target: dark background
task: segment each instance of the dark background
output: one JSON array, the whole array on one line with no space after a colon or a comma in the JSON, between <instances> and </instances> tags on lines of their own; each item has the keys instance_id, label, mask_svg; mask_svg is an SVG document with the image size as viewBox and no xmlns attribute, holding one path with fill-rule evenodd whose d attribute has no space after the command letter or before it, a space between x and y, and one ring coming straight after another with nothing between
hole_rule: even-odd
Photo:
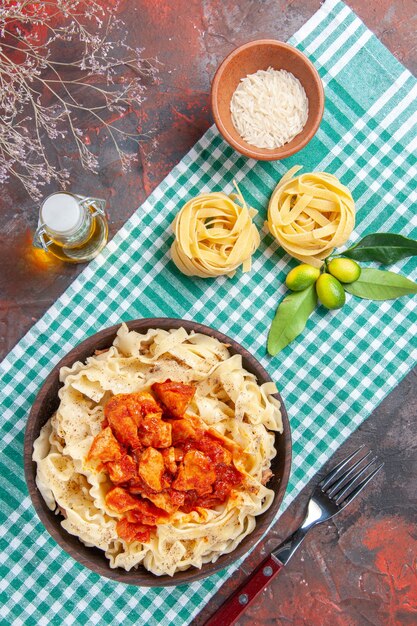
<instances>
[{"instance_id":1,"label":"dark background","mask_svg":"<svg viewBox=\"0 0 417 626\"><path fill-rule=\"evenodd\" d=\"M415 424L417 415L415 371L409 375L338 452L332 463L362 443L368 444L385 462L385 467L375 482L336 520L313 531L287 567L238 621L241 626L260 624L291 624L298 626L412 625L417 623L417 585L416 476L417 470ZM51 158L71 170L70 190L107 199L111 237L212 123L209 102L210 82L219 63L233 48L249 40L266 37L286 40L320 7L319 0L175 0L122 0L118 15L128 27L127 39L131 45L145 48L144 56L158 59L159 80L147 82L146 99L137 118L131 116L127 122L142 134L137 165L127 174L122 173L114 150L106 137L86 121L85 129L100 152L100 174L96 176L81 169L73 152L58 145L49 147ZM66 288L84 267L61 264L47 265L32 254L30 241L37 222L38 206L16 181L3 186L0 203L0 357L4 356ZM348 4L399 60L415 74L417 69L417 3L413 0L349 0ZM203 610L196 623L201 624L244 577L280 540L295 529L303 514L308 488L296 500L243 566ZM53 185L45 189L45 195L56 189Z\"/></svg>"}]
</instances>

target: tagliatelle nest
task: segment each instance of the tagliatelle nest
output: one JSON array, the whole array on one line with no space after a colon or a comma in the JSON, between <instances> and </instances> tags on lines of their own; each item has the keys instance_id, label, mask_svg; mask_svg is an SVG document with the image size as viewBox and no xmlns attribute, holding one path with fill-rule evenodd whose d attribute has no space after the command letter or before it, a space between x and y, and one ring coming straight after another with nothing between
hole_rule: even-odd
<instances>
[{"instance_id":1,"label":"tagliatelle nest","mask_svg":"<svg viewBox=\"0 0 417 626\"><path fill-rule=\"evenodd\" d=\"M350 192L334 175L324 172L308 173L293 177L302 167L296 165L284 175L273 192L268 209L268 226L271 233L288 254L315 267L321 267L325 258L332 254L333 250L347 241L355 225L355 204Z\"/></svg>"},{"instance_id":2,"label":"tagliatelle nest","mask_svg":"<svg viewBox=\"0 0 417 626\"><path fill-rule=\"evenodd\" d=\"M251 257L258 247L260 242L259 233L252 220L257 211L247 206L238 188L238 194L227 195L221 192L214 192L198 196L185 204L176 217L173 223L175 238L171 248L172 259L181 272L189 276L198 276L204 278L225 275L232 276L237 268L242 265L243 271L249 271L251 267Z\"/></svg>"}]
</instances>

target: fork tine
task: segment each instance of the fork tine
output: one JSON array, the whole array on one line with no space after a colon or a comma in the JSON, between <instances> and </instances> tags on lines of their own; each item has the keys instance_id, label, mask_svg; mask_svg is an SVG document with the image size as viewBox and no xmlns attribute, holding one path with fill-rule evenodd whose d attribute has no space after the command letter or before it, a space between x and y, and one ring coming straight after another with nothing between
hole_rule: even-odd
<instances>
[{"instance_id":1,"label":"fork tine","mask_svg":"<svg viewBox=\"0 0 417 626\"><path fill-rule=\"evenodd\" d=\"M339 502L336 501L336 504L342 509L350 503L363 489L382 468L385 465L382 462L369 476L360 482L350 494L346 497L343 496L343 491L338 497ZM342 500L339 499L342 497Z\"/></svg>"},{"instance_id":2,"label":"fork tine","mask_svg":"<svg viewBox=\"0 0 417 626\"><path fill-rule=\"evenodd\" d=\"M332 484L330 489L326 492L329 497L335 499L335 495L345 486L349 487L355 480L363 474L364 470L368 468L377 458L376 455L366 466L365 465L359 473L357 469L362 463L372 453L370 451L355 463L347 472L343 473L341 477L337 481Z\"/></svg>"},{"instance_id":3,"label":"fork tine","mask_svg":"<svg viewBox=\"0 0 417 626\"><path fill-rule=\"evenodd\" d=\"M336 480L340 471L346 467L349 463L358 453L362 451L365 446L362 445L354 452L352 454L337 465L322 479L318 486L324 490Z\"/></svg>"}]
</instances>

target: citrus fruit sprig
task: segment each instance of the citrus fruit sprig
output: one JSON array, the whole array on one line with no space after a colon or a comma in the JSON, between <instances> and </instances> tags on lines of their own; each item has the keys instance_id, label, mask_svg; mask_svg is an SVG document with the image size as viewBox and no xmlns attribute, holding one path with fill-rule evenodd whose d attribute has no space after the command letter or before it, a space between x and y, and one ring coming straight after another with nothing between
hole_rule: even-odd
<instances>
[{"instance_id":1,"label":"citrus fruit sprig","mask_svg":"<svg viewBox=\"0 0 417 626\"><path fill-rule=\"evenodd\" d=\"M287 276L285 283L288 288L294 292L298 292L314 284L318 298L325 307L330 310L341 308L345 302L345 292L342 284L351 284L358 279L361 273L361 268L355 261L345 258L335 258L325 263L322 270L311 266L307 264L301 264L291 270Z\"/></svg>"},{"instance_id":2,"label":"citrus fruit sprig","mask_svg":"<svg viewBox=\"0 0 417 626\"><path fill-rule=\"evenodd\" d=\"M267 346L268 353L273 357L302 333L309 317L319 302L327 309L334 310L342 308L346 300L346 292L364 299L381 300L387 300L410 294L417 293L417 284L403 276L389 271L384 271L371 268L363 268L355 261L349 258L339 256L326 260L321 269L304 263L292 269L286 277L286 285L291 292L283 300L278 307L269 332Z\"/></svg>"}]
</instances>

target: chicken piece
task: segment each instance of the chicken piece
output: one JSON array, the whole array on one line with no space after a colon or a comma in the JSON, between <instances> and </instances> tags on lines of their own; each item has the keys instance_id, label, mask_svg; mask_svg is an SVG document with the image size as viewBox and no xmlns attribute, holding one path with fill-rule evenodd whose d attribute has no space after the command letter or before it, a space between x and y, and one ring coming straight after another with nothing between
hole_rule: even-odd
<instances>
[{"instance_id":1,"label":"chicken piece","mask_svg":"<svg viewBox=\"0 0 417 626\"><path fill-rule=\"evenodd\" d=\"M182 493L173 489L168 489L159 493L153 494L147 494L143 496L148 499L155 504L158 508L162 509L171 515L177 511L184 503L185 495Z\"/></svg>"},{"instance_id":2,"label":"chicken piece","mask_svg":"<svg viewBox=\"0 0 417 626\"><path fill-rule=\"evenodd\" d=\"M117 522L116 526L116 530L119 537L128 543L136 541L144 543L149 542L151 530L155 530L149 526L144 525L136 523L130 523L127 519L123 518Z\"/></svg>"},{"instance_id":3,"label":"chicken piece","mask_svg":"<svg viewBox=\"0 0 417 626\"><path fill-rule=\"evenodd\" d=\"M162 409L153 396L148 392L136 392L138 393L125 394L125 403L131 416L137 425L139 425L142 419L149 416L162 417Z\"/></svg>"},{"instance_id":4,"label":"chicken piece","mask_svg":"<svg viewBox=\"0 0 417 626\"><path fill-rule=\"evenodd\" d=\"M188 440L197 440L199 435L201 435L203 431L195 427L193 423L188 419L185 418L181 419L176 419L171 421L172 431L172 443L175 444L180 442L184 442Z\"/></svg>"},{"instance_id":5,"label":"chicken piece","mask_svg":"<svg viewBox=\"0 0 417 626\"><path fill-rule=\"evenodd\" d=\"M120 513L124 513L134 509L138 506L139 500L131 495L130 495L128 491L120 487L115 487L108 491L105 497L105 501L109 509L115 512Z\"/></svg>"},{"instance_id":6,"label":"chicken piece","mask_svg":"<svg viewBox=\"0 0 417 626\"><path fill-rule=\"evenodd\" d=\"M106 463L106 470L108 471L110 479L114 484L127 482L137 476L137 465L135 460L129 455L125 455L119 460L112 462Z\"/></svg>"},{"instance_id":7,"label":"chicken piece","mask_svg":"<svg viewBox=\"0 0 417 626\"><path fill-rule=\"evenodd\" d=\"M166 520L168 516L166 512L157 507L153 503L146 500L139 499L136 508L127 512L125 517L129 522L134 523L144 524L149 526L153 526Z\"/></svg>"},{"instance_id":8,"label":"chicken piece","mask_svg":"<svg viewBox=\"0 0 417 626\"><path fill-rule=\"evenodd\" d=\"M197 450L191 450L185 453L183 462L180 466L177 478L172 484L172 488L181 491L195 490L200 496L212 492L212 485L216 479L216 474L212 466L210 458L203 453Z\"/></svg>"},{"instance_id":9,"label":"chicken piece","mask_svg":"<svg viewBox=\"0 0 417 626\"><path fill-rule=\"evenodd\" d=\"M139 427L138 433L141 444L145 447L163 448L167 448L171 446L172 442L171 429L172 431L171 425L158 417L152 416L148 416L143 419Z\"/></svg>"},{"instance_id":10,"label":"chicken piece","mask_svg":"<svg viewBox=\"0 0 417 626\"><path fill-rule=\"evenodd\" d=\"M125 519L132 523L139 523L149 525L153 525L166 519L167 515L165 511L158 508L152 503L140 498L133 497L124 489L120 487L115 487L108 492L105 498L106 503L109 509L117 513L126 513Z\"/></svg>"},{"instance_id":11,"label":"chicken piece","mask_svg":"<svg viewBox=\"0 0 417 626\"><path fill-rule=\"evenodd\" d=\"M175 453L175 449L172 447L165 449L162 451L162 455L164 460L165 468L172 474L176 474L178 468L176 462Z\"/></svg>"},{"instance_id":12,"label":"chicken piece","mask_svg":"<svg viewBox=\"0 0 417 626\"><path fill-rule=\"evenodd\" d=\"M149 446L142 455L139 464L139 475L148 486L153 490L157 492L161 491L163 488L163 483L162 481L165 468L163 456L159 451Z\"/></svg>"},{"instance_id":13,"label":"chicken piece","mask_svg":"<svg viewBox=\"0 0 417 626\"><path fill-rule=\"evenodd\" d=\"M178 382L173 382L169 380L162 383L154 383L151 388L169 415L175 418L182 418L195 393L196 388L194 385L190 385Z\"/></svg>"},{"instance_id":14,"label":"chicken piece","mask_svg":"<svg viewBox=\"0 0 417 626\"><path fill-rule=\"evenodd\" d=\"M135 448L140 446L140 441L137 434L137 425L134 419L133 419L125 402L126 394L119 394L114 396L104 407L104 414L112 430L118 441L128 447Z\"/></svg>"},{"instance_id":15,"label":"chicken piece","mask_svg":"<svg viewBox=\"0 0 417 626\"><path fill-rule=\"evenodd\" d=\"M232 489L242 484L243 476L233 465L227 465L223 463L218 463L215 468L216 474L216 480L213 489L213 495L223 501L225 501L229 496Z\"/></svg>"},{"instance_id":16,"label":"chicken piece","mask_svg":"<svg viewBox=\"0 0 417 626\"><path fill-rule=\"evenodd\" d=\"M210 433L209 433L198 439L199 440L195 443L195 447L206 454L215 464L219 463L230 464L232 461L232 453L223 446L219 441L212 437Z\"/></svg>"},{"instance_id":17,"label":"chicken piece","mask_svg":"<svg viewBox=\"0 0 417 626\"><path fill-rule=\"evenodd\" d=\"M114 436L110 427L107 427L98 434L94 439L87 455L87 462L94 461L101 461L102 463L118 461L123 455L123 451L118 441Z\"/></svg>"},{"instance_id":18,"label":"chicken piece","mask_svg":"<svg viewBox=\"0 0 417 626\"><path fill-rule=\"evenodd\" d=\"M150 393L146 392L140 392L129 394L117 394L107 403L104 409L105 416L115 435L120 442L134 449L139 447L140 443L137 434L137 428L142 422L144 418L150 418L157 419L162 417L162 410Z\"/></svg>"}]
</instances>

